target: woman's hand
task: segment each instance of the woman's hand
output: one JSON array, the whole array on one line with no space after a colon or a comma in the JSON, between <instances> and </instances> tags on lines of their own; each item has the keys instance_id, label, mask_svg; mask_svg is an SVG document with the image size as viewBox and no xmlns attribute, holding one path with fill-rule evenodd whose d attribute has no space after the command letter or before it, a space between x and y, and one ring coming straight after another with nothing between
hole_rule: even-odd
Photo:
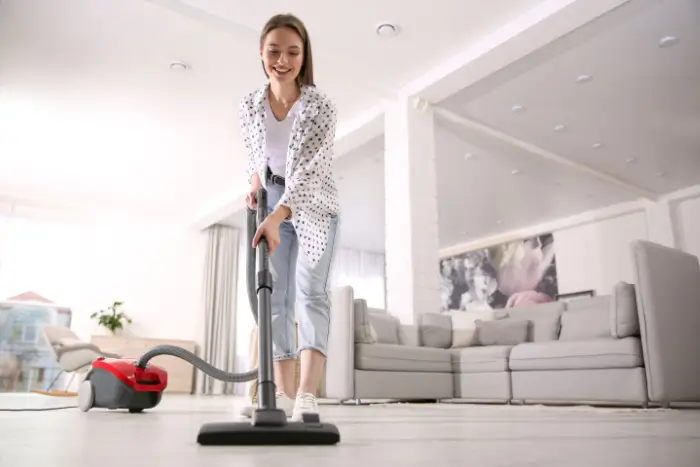
<instances>
[{"instance_id":1,"label":"woman's hand","mask_svg":"<svg viewBox=\"0 0 700 467\"><path fill-rule=\"evenodd\" d=\"M280 243L279 230L280 224L288 217L290 210L284 206L278 206L273 212L268 215L265 219L258 227L253 239L253 248L256 248L262 237L265 237L268 245L268 252L271 255Z\"/></svg>"},{"instance_id":2,"label":"woman's hand","mask_svg":"<svg viewBox=\"0 0 700 467\"><path fill-rule=\"evenodd\" d=\"M257 193L262 186L259 176L256 172L251 178L251 183L247 194L245 198L246 205L252 210L257 210Z\"/></svg>"},{"instance_id":3,"label":"woman's hand","mask_svg":"<svg viewBox=\"0 0 700 467\"><path fill-rule=\"evenodd\" d=\"M256 248L262 237L265 237L268 247L269 254L271 255L280 243L279 231L280 223L275 217L268 216L259 226L253 239L253 248Z\"/></svg>"}]
</instances>

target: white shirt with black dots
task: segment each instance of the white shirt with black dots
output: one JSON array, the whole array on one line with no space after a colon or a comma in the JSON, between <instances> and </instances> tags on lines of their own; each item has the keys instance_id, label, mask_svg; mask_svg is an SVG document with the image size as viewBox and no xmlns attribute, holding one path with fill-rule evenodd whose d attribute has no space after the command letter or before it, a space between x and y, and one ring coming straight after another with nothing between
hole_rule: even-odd
<instances>
[{"instance_id":1,"label":"white shirt with black dots","mask_svg":"<svg viewBox=\"0 0 700 467\"><path fill-rule=\"evenodd\" d=\"M339 209L337 185L332 170L332 163L337 122L337 112L335 104L314 86L301 85L301 94L296 104L296 117L292 125L284 172L285 190L278 204L290 208L292 221L296 231L301 248L312 267L318 263L327 246L332 216L338 214ZM248 179L256 172L265 188L267 185L267 172L270 162L267 147L267 125L268 91L269 83L249 93L240 101L239 116L242 136L248 153Z\"/></svg>"}]
</instances>

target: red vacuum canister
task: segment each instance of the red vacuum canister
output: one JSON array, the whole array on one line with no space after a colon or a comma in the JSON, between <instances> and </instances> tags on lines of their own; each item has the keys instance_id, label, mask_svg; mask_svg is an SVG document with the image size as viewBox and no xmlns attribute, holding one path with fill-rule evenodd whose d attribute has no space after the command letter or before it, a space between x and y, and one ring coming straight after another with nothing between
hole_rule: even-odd
<instances>
[{"instance_id":1,"label":"red vacuum canister","mask_svg":"<svg viewBox=\"0 0 700 467\"><path fill-rule=\"evenodd\" d=\"M127 409L132 413L137 413L154 407L161 401L162 393L167 386L167 373L163 368L149 363L144 369L137 366L137 361L133 359L117 359L100 357L93 362L92 367L80 387L78 395L80 409L85 412L94 407L113 409Z\"/></svg>"}]
</instances>

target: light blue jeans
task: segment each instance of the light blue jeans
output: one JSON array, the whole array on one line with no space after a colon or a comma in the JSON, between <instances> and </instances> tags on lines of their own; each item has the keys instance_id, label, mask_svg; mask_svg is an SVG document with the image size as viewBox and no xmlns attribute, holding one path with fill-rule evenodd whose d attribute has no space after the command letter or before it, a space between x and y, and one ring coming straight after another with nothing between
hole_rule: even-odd
<instances>
[{"instance_id":1,"label":"light blue jeans","mask_svg":"<svg viewBox=\"0 0 700 467\"><path fill-rule=\"evenodd\" d=\"M273 280L271 303L273 352L275 361L295 358L301 350L312 349L326 356L330 324L329 275L334 254L338 218L336 214L331 220L328 244L320 261L312 268L303 253L299 254L297 234L291 220L282 221L279 229L280 243L270 257L270 263ZM268 199L268 212L272 211L283 193L284 187L269 182L266 187ZM298 345L294 345L296 341L295 316L298 322Z\"/></svg>"}]
</instances>

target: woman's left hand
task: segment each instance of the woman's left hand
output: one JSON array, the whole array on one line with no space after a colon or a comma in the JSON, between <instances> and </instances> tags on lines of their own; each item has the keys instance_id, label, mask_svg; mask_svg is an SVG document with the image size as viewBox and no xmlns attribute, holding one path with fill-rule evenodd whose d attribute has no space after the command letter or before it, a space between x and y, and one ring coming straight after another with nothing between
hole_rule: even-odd
<instances>
[{"instance_id":1,"label":"woman's left hand","mask_svg":"<svg viewBox=\"0 0 700 467\"><path fill-rule=\"evenodd\" d=\"M265 236L268 246L268 253L271 255L280 243L279 231L280 223L275 216L268 216L259 226L253 239L253 248L256 248L261 238Z\"/></svg>"}]
</instances>

